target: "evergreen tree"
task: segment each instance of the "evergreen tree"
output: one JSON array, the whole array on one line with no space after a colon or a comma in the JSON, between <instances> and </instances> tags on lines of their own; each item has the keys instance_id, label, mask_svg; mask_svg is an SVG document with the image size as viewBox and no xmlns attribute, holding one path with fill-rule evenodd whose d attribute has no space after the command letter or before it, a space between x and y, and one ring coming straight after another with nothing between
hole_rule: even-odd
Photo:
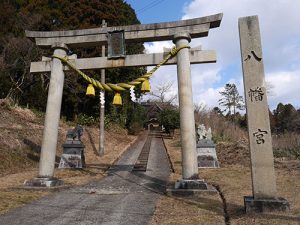
<instances>
[{"instance_id":1,"label":"evergreen tree","mask_svg":"<svg viewBox=\"0 0 300 225\"><path fill-rule=\"evenodd\" d=\"M219 92L222 96L222 98L218 100L220 106L226 107L225 108L223 111L224 112L228 111L227 112L230 116L231 114L235 115L237 109L243 110L244 108L244 104L243 97L239 95L239 93L235 84L233 84L227 83L225 86L225 90L220 92Z\"/></svg>"},{"instance_id":2,"label":"evergreen tree","mask_svg":"<svg viewBox=\"0 0 300 225\"><path fill-rule=\"evenodd\" d=\"M295 109L293 105L289 104L285 104L279 103L274 111L273 111L275 123L275 129L274 127L275 132L280 133L282 133L290 131L295 132L299 132L300 128L300 117L299 112Z\"/></svg>"},{"instance_id":3,"label":"evergreen tree","mask_svg":"<svg viewBox=\"0 0 300 225\"><path fill-rule=\"evenodd\" d=\"M103 19L107 22L108 26L115 26L135 24L140 24L132 7L122 0L76 0L72 1L66 0L6 0L1 4L0 11L0 19L1 23L0 38L0 76L1 80L0 85L0 98L8 97L12 97L22 105L28 105L41 110L45 110L49 81L49 74L29 74L29 69L30 61L40 61L42 55L50 57L53 53L52 50L43 50L36 47L34 43L24 37L24 30L50 31L57 30L63 30L80 29L100 27ZM84 96L87 83L83 78L73 72L66 72L62 106L62 114L72 120L78 113L83 113L89 115L97 116L99 100L98 98L88 99ZM111 83L124 82L134 79L145 72L144 68L139 68L127 69L114 69L106 71L107 77L106 81ZM75 49L70 49L80 57L92 57L99 56L101 52L101 46L95 48ZM142 44L127 44L126 49L128 54L132 54L141 53L144 49ZM106 109L109 114L113 108L111 104L113 96L108 94L106 97ZM86 73L96 79L100 80L100 71L89 71ZM123 98L124 105L129 104L129 99L125 93ZM125 114L120 117L126 117L126 107L119 111Z\"/></svg>"},{"instance_id":4,"label":"evergreen tree","mask_svg":"<svg viewBox=\"0 0 300 225\"><path fill-rule=\"evenodd\" d=\"M130 134L138 134L143 128L145 124L148 120L149 119L145 108L141 105L137 103L130 105L128 111L126 122L126 126Z\"/></svg>"},{"instance_id":5,"label":"evergreen tree","mask_svg":"<svg viewBox=\"0 0 300 225\"><path fill-rule=\"evenodd\" d=\"M160 124L164 126L166 133L170 133L169 134L175 129L180 127L180 117L179 110L171 109L164 109L164 110L160 112L159 118Z\"/></svg>"}]
</instances>

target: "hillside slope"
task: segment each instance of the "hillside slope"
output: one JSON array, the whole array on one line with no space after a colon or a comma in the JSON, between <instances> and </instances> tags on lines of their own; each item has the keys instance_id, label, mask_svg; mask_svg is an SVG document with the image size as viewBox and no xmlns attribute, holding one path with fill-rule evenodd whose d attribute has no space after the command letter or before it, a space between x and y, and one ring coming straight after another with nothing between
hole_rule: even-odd
<instances>
[{"instance_id":1,"label":"hillside slope","mask_svg":"<svg viewBox=\"0 0 300 225\"><path fill-rule=\"evenodd\" d=\"M39 157L42 139L44 118L40 115L37 115L30 110L18 107L11 107L8 102L4 100L0 100L0 172L0 176L15 173L32 169L38 167ZM109 141L105 140L105 148L106 152L111 152L103 157L98 156L97 151L99 144L99 129L96 127L84 127L84 131L82 140L86 147L85 148L86 163L89 165L96 165L102 167L106 167L109 162L118 157L124 147L134 140L136 136L131 136L127 135L127 131L116 126L112 126L109 130L105 132L105 138L109 137ZM72 129L73 126L61 121L60 120L59 129L57 151L56 163L59 163L61 152L62 154L62 149L61 145L64 143L66 135L68 129Z\"/></svg>"}]
</instances>

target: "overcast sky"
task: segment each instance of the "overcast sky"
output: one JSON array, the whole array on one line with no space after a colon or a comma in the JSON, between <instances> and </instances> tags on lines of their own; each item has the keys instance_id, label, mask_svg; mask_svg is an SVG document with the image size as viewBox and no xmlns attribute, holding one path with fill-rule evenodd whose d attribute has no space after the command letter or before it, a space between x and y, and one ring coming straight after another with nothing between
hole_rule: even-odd
<instances>
[{"instance_id":1,"label":"overcast sky","mask_svg":"<svg viewBox=\"0 0 300 225\"><path fill-rule=\"evenodd\" d=\"M299 24L300 18L300 0L294 0L190 0L153 0L149 1L133 0L126 0L136 11L141 23L149 23L170 21L200 17L220 13L224 14L220 27L210 30L209 37L193 39L191 43L191 47L201 45L203 50L215 50L217 53L217 63L211 64L192 65L193 98L195 103L204 103L209 107L219 106L217 102L220 97L219 93L223 88L226 83L235 83L238 87L240 94L243 94L242 71L241 67L239 37L238 32L238 18L246 16L258 15L260 24L265 70L265 75L267 82L273 86L268 100L271 109L274 109L279 102L293 104L296 108L300 108L299 94L300 74L300 28ZM176 66L165 66L156 72L151 81L152 87L170 81L174 82L173 88L170 94L177 93L177 83ZM157 42L144 44L148 52L162 52L164 47L171 47L173 42Z\"/></svg>"}]
</instances>

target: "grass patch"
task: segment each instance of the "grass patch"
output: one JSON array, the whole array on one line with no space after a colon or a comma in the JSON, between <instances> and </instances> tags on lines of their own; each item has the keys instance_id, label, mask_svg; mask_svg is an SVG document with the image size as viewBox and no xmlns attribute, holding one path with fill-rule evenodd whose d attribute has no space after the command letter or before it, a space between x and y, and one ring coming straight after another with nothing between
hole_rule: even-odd
<instances>
[{"instance_id":1,"label":"grass patch","mask_svg":"<svg viewBox=\"0 0 300 225\"><path fill-rule=\"evenodd\" d=\"M285 149L280 148L276 148L273 150L274 156L274 157L279 158L285 157L289 159L295 159L300 160L300 146L296 146L298 147L290 148L283 148Z\"/></svg>"},{"instance_id":2,"label":"grass patch","mask_svg":"<svg viewBox=\"0 0 300 225\"><path fill-rule=\"evenodd\" d=\"M254 225L258 224L269 225L280 225L284 224L295 225L299 225L300 217L300 197L299 193L300 189L300 160L293 160L275 161L276 176L278 195L288 200L291 206L290 212L277 212L266 214L258 214L250 215L244 213L244 203L243 196L252 195L251 173L250 166L245 162L250 161L246 141L240 142L236 142L222 143L218 145L218 158L223 160L219 169L199 169L199 176L211 185L218 185L226 201L228 218L231 225ZM222 205L213 199L197 199L197 205L186 204L186 199L181 200L163 197L157 207L152 221L151 225L166 224L224 224L224 219L222 213L217 213L217 209L222 210ZM299 136L294 136L293 140L287 135L283 137L276 137L274 151L275 157L287 157L287 159L299 159L299 146ZM181 170L181 166L178 162L181 160L180 147L175 147L179 139L179 134L172 140L165 140L169 155L174 167L175 171L170 177L170 181L174 181L180 178Z\"/></svg>"},{"instance_id":3,"label":"grass patch","mask_svg":"<svg viewBox=\"0 0 300 225\"><path fill-rule=\"evenodd\" d=\"M0 190L0 200L1 198L0 205L0 214L2 214L6 212L10 209L15 208L21 205L23 205L39 198L49 193L45 191L41 191L17 190Z\"/></svg>"},{"instance_id":4,"label":"grass patch","mask_svg":"<svg viewBox=\"0 0 300 225\"><path fill-rule=\"evenodd\" d=\"M38 153L37 153L33 151L29 148L25 148L21 149L0 149L0 159L2 158L3 159L0 165L0 175L19 172L25 169L31 168L37 166L39 157Z\"/></svg>"},{"instance_id":5,"label":"grass patch","mask_svg":"<svg viewBox=\"0 0 300 225\"><path fill-rule=\"evenodd\" d=\"M180 148L181 146L181 142L179 141L174 141L171 146L177 148ZM179 149L179 150L180 150L181 149Z\"/></svg>"}]
</instances>

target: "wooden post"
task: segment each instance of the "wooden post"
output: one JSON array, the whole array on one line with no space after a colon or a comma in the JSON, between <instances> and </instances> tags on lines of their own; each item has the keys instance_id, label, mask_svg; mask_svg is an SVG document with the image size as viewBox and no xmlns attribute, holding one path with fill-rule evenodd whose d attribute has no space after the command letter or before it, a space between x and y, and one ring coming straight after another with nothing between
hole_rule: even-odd
<instances>
[{"instance_id":1,"label":"wooden post","mask_svg":"<svg viewBox=\"0 0 300 225\"><path fill-rule=\"evenodd\" d=\"M105 103L101 104L101 100L100 103L100 116L99 138L99 155L102 156L104 155L104 151L105 133L104 127L105 111ZM101 69L101 82L104 83L105 83L105 69ZM105 45L102 45L102 52L101 56L104 57L105 57ZM105 21L106 20L102 20L102 27L106 27L107 25ZM100 91L104 94L102 95L105 96L105 91Z\"/></svg>"}]
</instances>

